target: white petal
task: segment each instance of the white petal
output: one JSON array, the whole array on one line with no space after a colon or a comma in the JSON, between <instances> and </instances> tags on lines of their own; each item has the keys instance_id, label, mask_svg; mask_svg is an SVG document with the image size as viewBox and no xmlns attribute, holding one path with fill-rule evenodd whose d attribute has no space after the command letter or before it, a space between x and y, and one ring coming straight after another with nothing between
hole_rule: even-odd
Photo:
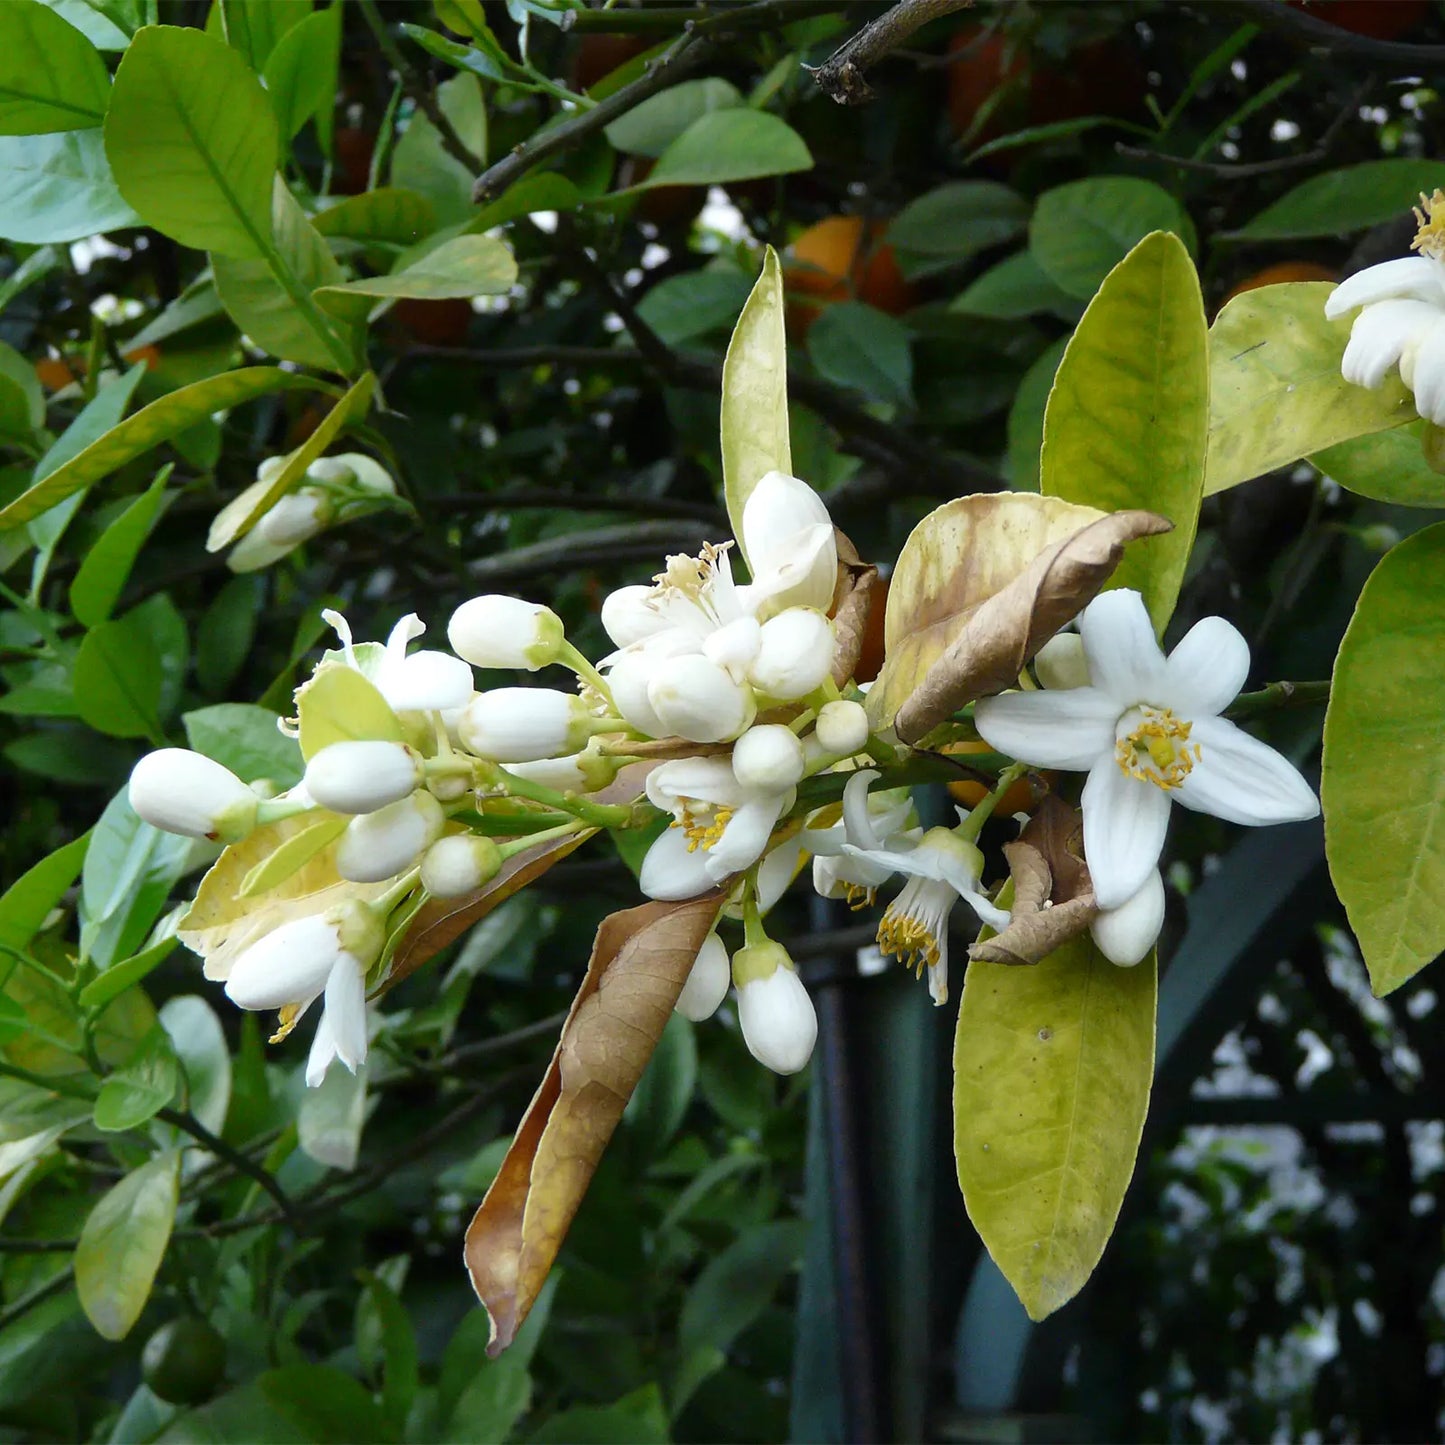
<instances>
[{"instance_id":1,"label":"white petal","mask_svg":"<svg viewBox=\"0 0 1445 1445\"><path fill-rule=\"evenodd\" d=\"M296 544L291 543L277 544L269 542L254 529L232 547L226 558L227 567L234 573L241 574L261 570L288 554Z\"/></svg>"},{"instance_id":2,"label":"white petal","mask_svg":"<svg viewBox=\"0 0 1445 1445\"><path fill-rule=\"evenodd\" d=\"M726 947L715 931L704 940L675 1005L675 1010L694 1022L701 1022L712 1016L725 998L731 981L730 961Z\"/></svg>"},{"instance_id":3,"label":"white petal","mask_svg":"<svg viewBox=\"0 0 1445 1445\"><path fill-rule=\"evenodd\" d=\"M778 902L794 879L802 864L803 854L801 835L794 835L769 851L764 857L756 872L756 896L760 911L765 915Z\"/></svg>"},{"instance_id":4,"label":"white petal","mask_svg":"<svg viewBox=\"0 0 1445 1445\"><path fill-rule=\"evenodd\" d=\"M732 767L739 784L746 789L779 792L795 786L804 775L806 760L802 744L790 728L780 724L766 724L752 727L735 742L732 755Z\"/></svg>"},{"instance_id":5,"label":"white petal","mask_svg":"<svg viewBox=\"0 0 1445 1445\"><path fill-rule=\"evenodd\" d=\"M655 588L644 585L632 585L615 590L604 599L601 610L601 620L605 631L617 647L623 648L653 635L670 625L658 608L654 605Z\"/></svg>"},{"instance_id":6,"label":"white petal","mask_svg":"<svg viewBox=\"0 0 1445 1445\"><path fill-rule=\"evenodd\" d=\"M794 969L782 965L766 978L744 984L738 991L739 1020L746 1045L756 1059L778 1074L791 1074L800 1071L810 1060L817 1034L817 1018L811 999Z\"/></svg>"},{"instance_id":7,"label":"white petal","mask_svg":"<svg viewBox=\"0 0 1445 1445\"><path fill-rule=\"evenodd\" d=\"M654 806L664 811L675 811L681 799L686 798L726 805L735 805L742 800L742 791L735 778L730 761L725 757L675 759L664 763L650 771L645 783L645 793Z\"/></svg>"},{"instance_id":8,"label":"white petal","mask_svg":"<svg viewBox=\"0 0 1445 1445\"><path fill-rule=\"evenodd\" d=\"M387 702L397 711L442 711L463 707L470 701L474 691L474 679L471 667L460 658L436 650L424 650L405 657L394 665L387 658L376 681L379 690Z\"/></svg>"},{"instance_id":9,"label":"white petal","mask_svg":"<svg viewBox=\"0 0 1445 1445\"><path fill-rule=\"evenodd\" d=\"M1052 692L1012 693L980 700L975 706L974 723L981 737L996 751L1034 766L1072 770L1086 770L1103 754L1113 755L1115 727L1123 709L1114 699L1096 687L1083 687Z\"/></svg>"},{"instance_id":10,"label":"white petal","mask_svg":"<svg viewBox=\"0 0 1445 1445\"><path fill-rule=\"evenodd\" d=\"M1437 425L1445 424L1445 315L1441 317L1419 341L1415 354L1411 383L1418 412Z\"/></svg>"},{"instance_id":11,"label":"white petal","mask_svg":"<svg viewBox=\"0 0 1445 1445\"><path fill-rule=\"evenodd\" d=\"M1325 313L1327 318L1336 319L1354 308L1391 298L1402 297L1438 302L1445 298L1441 283L1441 270L1438 263L1425 256L1411 256L1382 263L1356 273L1337 286L1326 300Z\"/></svg>"},{"instance_id":12,"label":"white petal","mask_svg":"<svg viewBox=\"0 0 1445 1445\"><path fill-rule=\"evenodd\" d=\"M418 791L373 813L353 817L337 846L336 866L341 878L360 883L380 882L393 877L412 865L423 851L439 838L446 822L441 804L426 790Z\"/></svg>"},{"instance_id":13,"label":"white petal","mask_svg":"<svg viewBox=\"0 0 1445 1445\"><path fill-rule=\"evenodd\" d=\"M916 850L907 852L885 848L867 850L845 843L842 848L843 855L862 864L881 869L886 869L889 873L900 872L909 877L940 879L941 875L933 864L931 853L927 850Z\"/></svg>"},{"instance_id":14,"label":"white petal","mask_svg":"<svg viewBox=\"0 0 1445 1445\"><path fill-rule=\"evenodd\" d=\"M338 1055L331 1023L331 1017L324 1009L317 1025L307 1063L305 1077L307 1086L313 1088L320 1086L330 1065Z\"/></svg>"},{"instance_id":15,"label":"white petal","mask_svg":"<svg viewBox=\"0 0 1445 1445\"><path fill-rule=\"evenodd\" d=\"M341 950L337 926L319 913L292 920L266 934L236 957L226 982L226 993L239 1007L249 1010L270 1010L310 1000L321 992Z\"/></svg>"},{"instance_id":16,"label":"white petal","mask_svg":"<svg viewBox=\"0 0 1445 1445\"><path fill-rule=\"evenodd\" d=\"M811 607L826 612L831 605L837 577L836 535L831 522L807 528L788 539L788 548L779 564L770 568L758 567L753 584L742 590L746 604L751 610L771 613L793 606Z\"/></svg>"},{"instance_id":17,"label":"white petal","mask_svg":"<svg viewBox=\"0 0 1445 1445\"><path fill-rule=\"evenodd\" d=\"M1143 886L1150 870L1156 868L1164 843L1170 809L1169 793L1153 784L1130 777L1121 770L1111 752L1091 769L1081 796L1085 853L1097 901L1102 909L1121 906Z\"/></svg>"},{"instance_id":18,"label":"white petal","mask_svg":"<svg viewBox=\"0 0 1445 1445\"><path fill-rule=\"evenodd\" d=\"M799 700L821 686L831 673L837 642L831 624L822 612L812 607L794 606L782 611L763 625L757 654L748 675L752 684L768 697L783 701Z\"/></svg>"},{"instance_id":19,"label":"white petal","mask_svg":"<svg viewBox=\"0 0 1445 1445\"><path fill-rule=\"evenodd\" d=\"M617 710L630 725L648 737L661 738L667 735L667 729L649 700L648 689L658 665L657 661L644 652L621 654L614 659L607 680Z\"/></svg>"},{"instance_id":20,"label":"white petal","mask_svg":"<svg viewBox=\"0 0 1445 1445\"><path fill-rule=\"evenodd\" d=\"M652 708L668 733L696 742L714 742L737 736L750 724L757 708L750 688L736 683L722 667L697 654L676 659L654 672L646 692Z\"/></svg>"},{"instance_id":21,"label":"white petal","mask_svg":"<svg viewBox=\"0 0 1445 1445\"><path fill-rule=\"evenodd\" d=\"M680 828L668 827L652 844L644 858L639 875L639 888L646 896L655 900L674 901L692 898L711 891L714 885L706 869L707 855L701 848L688 852L688 840Z\"/></svg>"},{"instance_id":22,"label":"white petal","mask_svg":"<svg viewBox=\"0 0 1445 1445\"><path fill-rule=\"evenodd\" d=\"M1182 719L1218 714L1238 695L1248 675L1250 664L1249 646L1241 633L1223 617L1209 616L1197 622L1172 650L1165 664L1165 687L1158 700L1160 704L1175 711Z\"/></svg>"},{"instance_id":23,"label":"white petal","mask_svg":"<svg viewBox=\"0 0 1445 1445\"><path fill-rule=\"evenodd\" d=\"M735 811L715 843L707 851L706 867L709 877L717 882L750 866L761 857L783 807L794 794L788 792L768 795L746 803Z\"/></svg>"},{"instance_id":24,"label":"white petal","mask_svg":"<svg viewBox=\"0 0 1445 1445\"><path fill-rule=\"evenodd\" d=\"M1440 308L1423 302L1391 300L1366 307L1355 320L1341 363L1342 376L1354 384L1374 388L1381 385L1389 371L1399 363L1403 353L1443 316Z\"/></svg>"},{"instance_id":25,"label":"white petal","mask_svg":"<svg viewBox=\"0 0 1445 1445\"><path fill-rule=\"evenodd\" d=\"M868 790L872 782L882 775L877 769L869 768L856 771L845 785L842 802L842 816L848 841L863 849L879 849L883 844L874 829L868 803Z\"/></svg>"},{"instance_id":26,"label":"white petal","mask_svg":"<svg viewBox=\"0 0 1445 1445\"><path fill-rule=\"evenodd\" d=\"M1312 788L1294 766L1280 754L1223 718L1196 719L1190 741L1200 746L1200 758L1175 792L1181 804L1237 824L1257 826L1309 819L1319 814L1319 802Z\"/></svg>"},{"instance_id":27,"label":"white petal","mask_svg":"<svg viewBox=\"0 0 1445 1445\"><path fill-rule=\"evenodd\" d=\"M775 570L791 559L793 539L808 528L831 522L826 506L815 491L799 479L774 470L756 482L743 508L740 530L748 563L755 577Z\"/></svg>"},{"instance_id":28,"label":"white petal","mask_svg":"<svg viewBox=\"0 0 1445 1445\"><path fill-rule=\"evenodd\" d=\"M727 671L734 681L741 682L756 658L762 641L761 625L754 616L742 616L719 628L706 637L702 645L703 655Z\"/></svg>"},{"instance_id":29,"label":"white petal","mask_svg":"<svg viewBox=\"0 0 1445 1445\"><path fill-rule=\"evenodd\" d=\"M1089 926L1095 942L1110 962L1122 967L1132 967L1144 958L1157 940L1165 916L1165 893L1161 876L1156 867L1139 891L1119 907L1101 912Z\"/></svg>"},{"instance_id":30,"label":"white petal","mask_svg":"<svg viewBox=\"0 0 1445 1445\"><path fill-rule=\"evenodd\" d=\"M326 984L324 1006L337 1057L354 1074L367 1057L367 1019L364 972L358 961L349 954L343 953L332 970Z\"/></svg>"},{"instance_id":31,"label":"white petal","mask_svg":"<svg viewBox=\"0 0 1445 1445\"><path fill-rule=\"evenodd\" d=\"M1081 612L1078 622L1093 687L1107 694L1126 708L1142 702L1153 702L1164 675L1164 659L1140 593L1131 589L1120 589L1102 593Z\"/></svg>"}]
</instances>

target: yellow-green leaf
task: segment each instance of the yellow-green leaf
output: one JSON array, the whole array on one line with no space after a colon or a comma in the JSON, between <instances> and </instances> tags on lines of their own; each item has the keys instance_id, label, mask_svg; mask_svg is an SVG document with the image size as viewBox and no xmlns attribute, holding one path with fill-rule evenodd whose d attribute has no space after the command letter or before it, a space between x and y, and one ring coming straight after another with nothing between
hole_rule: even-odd
<instances>
[{"instance_id":1,"label":"yellow-green leaf","mask_svg":"<svg viewBox=\"0 0 1445 1445\"><path fill-rule=\"evenodd\" d=\"M301 752L308 761L320 750L338 741L357 740L404 740L401 724L381 693L361 672L343 664L323 664L297 694Z\"/></svg>"},{"instance_id":2,"label":"yellow-green leaf","mask_svg":"<svg viewBox=\"0 0 1445 1445\"><path fill-rule=\"evenodd\" d=\"M239 891L240 897L252 897L265 893L294 874L321 851L340 837L350 822L349 818L327 814L316 820L288 839L256 865L243 879Z\"/></svg>"},{"instance_id":3,"label":"yellow-green leaf","mask_svg":"<svg viewBox=\"0 0 1445 1445\"><path fill-rule=\"evenodd\" d=\"M954 1139L959 1178L969 1216L993 1258L1034 1320L1043 1319L1078 1293L1097 1263L1112 1232L1135 1163L1152 1083L1158 972L1153 954L1131 970L1112 965L1085 934L1031 967L971 961L966 976L954 1052Z\"/></svg>"},{"instance_id":4,"label":"yellow-green leaf","mask_svg":"<svg viewBox=\"0 0 1445 1445\"><path fill-rule=\"evenodd\" d=\"M1333 287L1327 282L1297 282L1257 288L1235 298L1223 308L1210 330L1210 435L1204 494L1210 495L1334 444L1411 422L1417 414L1410 394L1393 371L1378 390L1346 383L1339 368L1353 318L1326 321L1323 306Z\"/></svg>"},{"instance_id":5,"label":"yellow-green leaf","mask_svg":"<svg viewBox=\"0 0 1445 1445\"><path fill-rule=\"evenodd\" d=\"M745 502L758 481L771 470L792 474L787 401L787 362L781 266L771 246L766 250L762 271L742 311L729 344L723 368L720 431L726 505L733 532L741 547L741 518Z\"/></svg>"},{"instance_id":6,"label":"yellow-green leaf","mask_svg":"<svg viewBox=\"0 0 1445 1445\"><path fill-rule=\"evenodd\" d=\"M1422 451L1423 420L1405 426L1354 438L1309 456L1310 463L1344 488L1372 499L1404 506L1438 508L1445 507L1445 476L1428 466Z\"/></svg>"},{"instance_id":7,"label":"yellow-green leaf","mask_svg":"<svg viewBox=\"0 0 1445 1445\"><path fill-rule=\"evenodd\" d=\"M312 225L322 236L335 236L358 241L385 242L397 245L413 245L429 235L436 225L435 207L428 198L416 192L398 187L387 187L344 198L312 217Z\"/></svg>"},{"instance_id":8,"label":"yellow-green leaf","mask_svg":"<svg viewBox=\"0 0 1445 1445\"><path fill-rule=\"evenodd\" d=\"M1172 233L1155 232L1143 239L1107 276L1067 346L1047 404L1041 465L1042 493L1110 512L1145 508L1174 522L1173 531L1142 540L1128 549L1108 585L1141 591L1157 631L1162 632L1175 604L1194 539L1202 493L1208 436L1209 334L1197 274L1184 244Z\"/></svg>"},{"instance_id":9,"label":"yellow-green leaf","mask_svg":"<svg viewBox=\"0 0 1445 1445\"><path fill-rule=\"evenodd\" d=\"M1388 553L1367 581L1337 655L1326 718L1321 789L1327 858L1333 880L1360 946L1375 994L1383 996L1407 981L1445 948L1445 655L1445 523L1414 534Z\"/></svg>"}]
</instances>

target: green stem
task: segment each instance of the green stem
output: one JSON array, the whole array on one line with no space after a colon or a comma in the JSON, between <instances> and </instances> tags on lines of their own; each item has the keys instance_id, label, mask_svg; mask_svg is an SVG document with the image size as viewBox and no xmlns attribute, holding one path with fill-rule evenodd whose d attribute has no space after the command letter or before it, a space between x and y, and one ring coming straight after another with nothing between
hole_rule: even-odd
<instances>
[{"instance_id":1,"label":"green stem","mask_svg":"<svg viewBox=\"0 0 1445 1445\"><path fill-rule=\"evenodd\" d=\"M1330 696L1330 682L1325 680L1298 682L1285 681L1273 683L1258 691L1242 694L1225 710L1223 716L1232 720L1239 720L1287 708L1327 703Z\"/></svg>"},{"instance_id":2,"label":"green stem","mask_svg":"<svg viewBox=\"0 0 1445 1445\"><path fill-rule=\"evenodd\" d=\"M499 845L498 850L504 860L543 844L570 836L584 829L586 825L579 819L573 819L567 823L542 831L530 834L513 842Z\"/></svg>"},{"instance_id":3,"label":"green stem","mask_svg":"<svg viewBox=\"0 0 1445 1445\"><path fill-rule=\"evenodd\" d=\"M571 642L564 642L557 658L558 662L572 670L592 686L612 706L612 696L606 681L589 660Z\"/></svg>"},{"instance_id":4,"label":"green stem","mask_svg":"<svg viewBox=\"0 0 1445 1445\"><path fill-rule=\"evenodd\" d=\"M632 808L622 805L606 805L588 802L573 795L563 794L512 774L502 767L496 767L496 778L504 784L510 794L538 802L556 811L564 812L595 826L605 828L626 827L632 820Z\"/></svg>"},{"instance_id":5,"label":"green stem","mask_svg":"<svg viewBox=\"0 0 1445 1445\"><path fill-rule=\"evenodd\" d=\"M1007 790L1030 769L1028 764L1016 763L1000 772L995 788L977 804L955 831L969 841L976 842L983 827L995 810Z\"/></svg>"}]
</instances>

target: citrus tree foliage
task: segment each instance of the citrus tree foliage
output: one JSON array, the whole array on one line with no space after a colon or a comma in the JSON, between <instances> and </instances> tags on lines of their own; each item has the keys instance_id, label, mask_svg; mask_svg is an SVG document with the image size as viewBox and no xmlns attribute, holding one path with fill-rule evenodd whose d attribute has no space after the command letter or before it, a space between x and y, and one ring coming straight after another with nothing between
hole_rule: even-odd
<instances>
[{"instance_id":1,"label":"citrus tree foliage","mask_svg":"<svg viewBox=\"0 0 1445 1445\"><path fill-rule=\"evenodd\" d=\"M810 75L851 33L845 6L597 7L570 0L389 6L370 0L12 0L0 9L0 494L8 885L0 901L0 1414L15 1431L101 1439L776 1439L786 1433L790 1290L809 1237L801 1206L805 1081L816 1034L805 894L883 910L876 943L954 1013L953 1158L967 1216L1030 1317L1044 1319L1083 1290L1115 1230L1148 1115L1171 898L1241 826L1306 823L1321 810L1332 877L1377 995L1399 987L1445 947L1442 539L1408 509L1445 506L1445 180L1407 125L1338 166L1309 151L1216 194L1214 152L1269 117L1301 73L1246 93L1258 26L1138 5L949 17L918 33L937 83L867 100L867 47ZM1336 651L1303 614L1315 554L1287 548L1264 595L1229 574L1273 508L1345 490L1337 524L1363 586ZM1416 217L1340 287L1344 238L1409 215ZM1052 114L1067 59L1114 93ZM1247 634L1294 627L1305 642L1253 659ZM1301 241L1325 256L1234 282Z\"/></svg>"}]
</instances>

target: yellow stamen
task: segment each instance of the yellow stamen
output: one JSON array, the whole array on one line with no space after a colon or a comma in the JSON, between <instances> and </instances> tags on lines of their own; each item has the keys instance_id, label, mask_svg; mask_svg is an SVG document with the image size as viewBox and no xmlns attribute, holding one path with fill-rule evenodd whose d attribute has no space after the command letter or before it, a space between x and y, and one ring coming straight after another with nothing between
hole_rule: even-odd
<instances>
[{"instance_id":1,"label":"yellow stamen","mask_svg":"<svg viewBox=\"0 0 1445 1445\"><path fill-rule=\"evenodd\" d=\"M1171 710L1145 707L1140 710L1140 721L1131 732L1116 742L1116 762L1125 774L1138 780L1150 782L1166 790L1178 788L1201 757L1201 745L1189 743L1193 723L1177 718Z\"/></svg>"},{"instance_id":2,"label":"yellow stamen","mask_svg":"<svg viewBox=\"0 0 1445 1445\"><path fill-rule=\"evenodd\" d=\"M844 898L850 910L859 911L872 906L876 895L876 888L866 886L851 882L843 881L841 885Z\"/></svg>"},{"instance_id":3,"label":"yellow stamen","mask_svg":"<svg viewBox=\"0 0 1445 1445\"><path fill-rule=\"evenodd\" d=\"M672 591L694 600L698 599L711 580L719 557L734 544L730 541L722 544L705 543L699 556L695 558L682 554L674 554L667 557L664 571L655 575L653 581L662 592Z\"/></svg>"},{"instance_id":4,"label":"yellow stamen","mask_svg":"<svg viewBox=\"0 0 1445 1445\"><path fill-rule=\"evenodd\" d=\"M299 1004L287 1004L280 1009L278 1015L278 1028L268 1041L272 1044L279 1043L288 1037L295 1027L301 1013L301 1008Z\"/></svg>"},{"instance_id":5,"label":"yellow stamen","mask_svg":"<svg viewBox=\"0 0 1445 1445\"><path fill-rule=\"evenodd\" d=\"M1445 192L1437 188L1431 196L1420 195L1421 207L1413 208L1419 228L1410 247L1435 260L1445 260Z\"/></svg>"},{"instance_id":6,"label":"yellow stamen","mask_svg":"<svg viewBox=\"0 0 1445 1445\"><path fill-rule=\"evenodd\" d=\"M941 955L937 940L921 921L914 917L889 909L880 923L877 934L877 944L882 954L894 957L906 967L913 969L916 976L921 976L925 967L934 967L939 963Z\"/></svg>"},{"instance_id":7,"label":"yellow stamen","mask_svg":"<svg viewBox=\"0 0 1445 1445\"><path fill-rule=\"evenodd\" d=\"M716 844L734 814L734 809L726 806L714 809L712 804L689 798L680 799L683 817L675 820L672 826L682 828L687 841L687 851L691 853L701 849L706 850Z\"/></svg>"}]
</instances>

